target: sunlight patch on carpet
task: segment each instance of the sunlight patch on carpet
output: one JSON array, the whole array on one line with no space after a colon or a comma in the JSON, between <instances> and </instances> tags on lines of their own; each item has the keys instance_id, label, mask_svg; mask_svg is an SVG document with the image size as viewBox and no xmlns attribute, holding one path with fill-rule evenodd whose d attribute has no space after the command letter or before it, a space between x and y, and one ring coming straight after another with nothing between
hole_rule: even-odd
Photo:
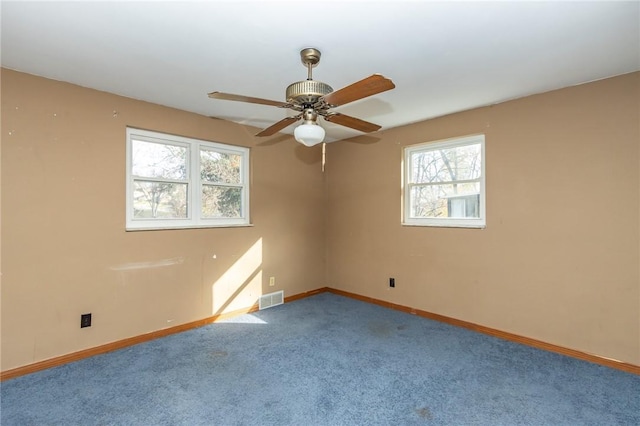
<instances>
[{"instance_id":1,"label":"sunlight patch on carpet","mask_svg":"<svg viewBox=\"0 0 640 426\"><path fill-rule=\"evenodd\" d=\"M267 322L251 314L244 314L239 316L218 321L219 324L224 323L247 324L268 324Z\"/></svg>"}]
</instances>

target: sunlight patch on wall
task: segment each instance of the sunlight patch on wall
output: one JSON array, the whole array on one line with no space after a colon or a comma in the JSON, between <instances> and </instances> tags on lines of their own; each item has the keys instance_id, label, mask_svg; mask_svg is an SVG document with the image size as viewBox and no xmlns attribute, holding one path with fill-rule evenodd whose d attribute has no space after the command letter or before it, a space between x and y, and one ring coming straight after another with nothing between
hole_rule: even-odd
<instances>
[{"instance_id":1,"label":"sunlight patch on wall","mask_svg":"<svg viewBox=\"0 0 640 426\"><path fill-rule=\"evenodd\" d=\"M255 303L262 293L262 273L261 269L262 261L262 238L259 238L212 286L212 314L215 315L230 311L249 307Z\"/></svg>"}]
</instances>

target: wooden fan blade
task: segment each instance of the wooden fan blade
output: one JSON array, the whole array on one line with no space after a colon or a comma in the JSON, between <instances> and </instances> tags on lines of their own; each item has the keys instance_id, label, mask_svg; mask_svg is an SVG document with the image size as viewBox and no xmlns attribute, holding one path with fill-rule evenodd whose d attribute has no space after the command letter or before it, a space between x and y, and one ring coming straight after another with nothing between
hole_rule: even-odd
<instances>
[{"instance_id":1,"label":"wooden fan blade","mask_svg":"<svg viewBox=\"0 0 640 426\"><path fill-rule=\"evenodd\" d=\"M265 99L232 94L220 92L212 92L207 95L211 98L216 99L244 102L258 104L287 108L291 107L291 104Z\"/></svg>"},{"instance_id":2,"label":"wooden fan blade","mask_svg":"<svg viewBox=\"0 0 640 426\"><path fill-rule=\"evenodd\" d=\"M321 98L325 103L334 106L338 106L373 95L395 88L395 84L389 79L379 74L375 74L371 76L331 93Z\"/></svg>"},{"instance_id":3,"label":"wooden fan blade","mask_svg":"<svg viewBox=\"0 0 640 426\"><path fill-rule=\"evenodd\" d=\"M257 137L270 136L285 128L291 124L299 120L302 114L299 115L291 117L287 117L256 134Z\"/></svg>"},{"instance_id":4,"label":"wooden fan blade","mask_svg":"<svg viewBox=\"0 0 640 426\"><path fill-rule=\"evenodd\" d=\"M373 132L379 130L381 126L350 116L338 113L332 113L325 116L325 120L334 123L351 128L367 133Z\"/></svg>"}]
</instances>

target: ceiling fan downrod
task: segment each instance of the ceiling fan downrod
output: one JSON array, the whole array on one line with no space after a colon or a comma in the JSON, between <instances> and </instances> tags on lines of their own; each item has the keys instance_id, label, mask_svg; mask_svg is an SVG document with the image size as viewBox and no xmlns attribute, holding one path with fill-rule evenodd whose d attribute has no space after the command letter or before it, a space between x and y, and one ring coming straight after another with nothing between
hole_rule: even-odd
<instances>
[{"instance_id":1,"label":"ceiling fan downrod","mask_svg":"<svg viewBox=\"0 0 640 426\"><path fill-rule=\"evenodd\" d=\"M302 62L308 70L308 76L307 80L312 80L312 68L316 66L320 62L321 53L318 49L312 48L304 48L300 53Z\"/></svg>"}]
</instances>

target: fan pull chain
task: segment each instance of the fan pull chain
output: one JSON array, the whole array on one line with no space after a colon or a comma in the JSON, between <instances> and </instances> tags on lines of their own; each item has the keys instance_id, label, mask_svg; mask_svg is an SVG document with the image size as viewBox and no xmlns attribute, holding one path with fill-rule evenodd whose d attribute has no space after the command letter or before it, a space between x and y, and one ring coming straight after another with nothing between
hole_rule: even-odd
<instances>
[{"instance_id":1,"label":"fan pull chain","mask_svg":"<svg viewBox=\"0 0 640 426\"><path fill-rule=\"evenodd\" d=\"M322 145L322 172L326 171L325 170L326 154L326 143L323 142Z\"/></svg>"}]
</instances>

